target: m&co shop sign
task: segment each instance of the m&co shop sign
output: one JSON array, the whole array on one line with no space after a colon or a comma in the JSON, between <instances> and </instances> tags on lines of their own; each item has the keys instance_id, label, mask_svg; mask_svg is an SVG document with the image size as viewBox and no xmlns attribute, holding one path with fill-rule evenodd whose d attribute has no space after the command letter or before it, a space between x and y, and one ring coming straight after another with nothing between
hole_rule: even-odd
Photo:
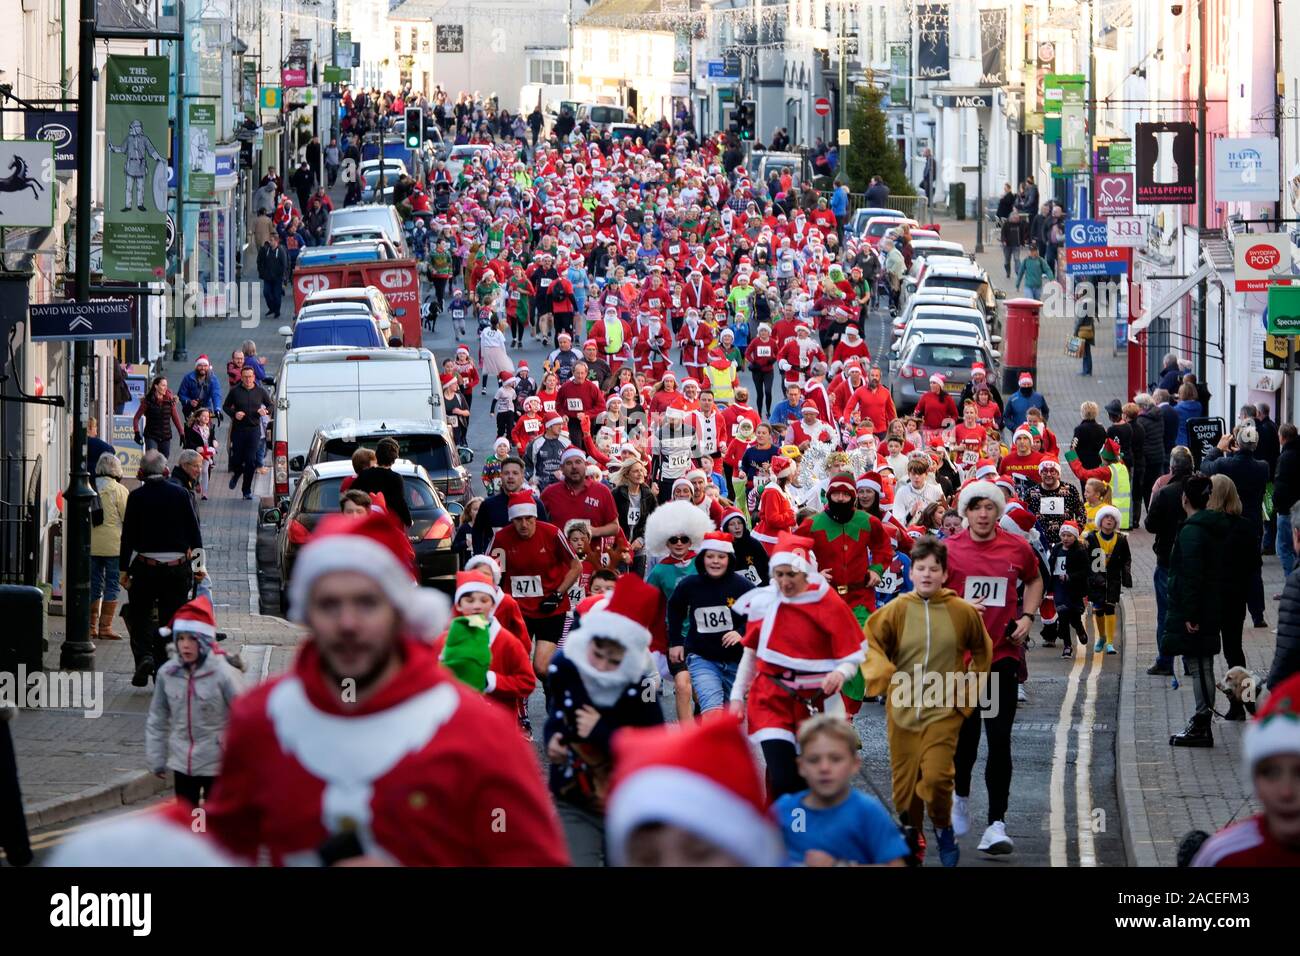
<instances>
[{"instance_id":1,"label":"m&co shop sign","mask_svg":"<svg viewBox=\"0 0 1300 956\"><path fill-rule=\"evenodd\" d=\"M1292 251L1289 237L1283 233L1247 234L1237 236L1234 246L1234 262L1235 290L1241 292L1253 292L1266 291L1270 285L1290 281L1292 277Z\"/></svg>"}]
</instances>

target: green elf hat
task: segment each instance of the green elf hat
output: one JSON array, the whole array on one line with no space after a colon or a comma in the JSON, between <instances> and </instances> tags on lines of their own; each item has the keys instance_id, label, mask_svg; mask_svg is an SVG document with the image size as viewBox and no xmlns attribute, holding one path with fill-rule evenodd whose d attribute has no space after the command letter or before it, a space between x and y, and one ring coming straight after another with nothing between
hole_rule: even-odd
<instances>
[{"instance_id":1,"label":"green elf hat","mask_svg":"<svg viewBox=\"0 0 1300 956\"><path fill-rule=\"evenodd\" d=\"M1111 465L1120 459L1120 448L1114 439L1107 439L1104 444L1100 452L1101 460Z\"/></svg>"},{"instance_id":2,"label":"green elf hat","mask_svg":"<svg viewBox=\"0 0 1300 956\"><path fill-rule=\"evenodd\" d=\"M485 617L477 615L473 617L457 617L452 620L444 647L440 656L440 663L454 674L460 681L476 691L483 691L487 684L487 674L490 669L491 655L489 641L488 621Z\"/></svg>"}]
</instances>

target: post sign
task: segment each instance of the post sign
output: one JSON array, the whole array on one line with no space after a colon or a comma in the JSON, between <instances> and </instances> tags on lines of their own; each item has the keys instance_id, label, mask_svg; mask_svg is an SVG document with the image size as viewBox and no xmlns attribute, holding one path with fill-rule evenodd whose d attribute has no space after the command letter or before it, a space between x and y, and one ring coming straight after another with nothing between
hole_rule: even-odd
<instances>
[{"instance_id":1,"label":"post sign","mask_svg":"<svg viewBox=\"0 0 1300 956\"><path fill-rule=\"evenodd\" d=\"M128 339L132 337L132 307L130 302L121 298L84 302L66 302L46 304L34 304L29 307L30 334L33 341L86 341L106 339Z\"/></svg>"},{"instance_id":2,"label":"post sign","mask_svg":"<svg viewBox=\"0 0 1300 956\"><path fill-rule=\"evenodd\" d=\"M55 202L55 144L47 140L24 140L8 141L0 140L0 225L48 228L53 226Z\"/></svg>"},{"instance_id":3,"label":"post sign","mask_svg":"<svg viewBox=\"0 0 1300 956\"><path fill-rule=\"evenodd\" d=\"M1136 200L1138 204L1194 204L1196 200L1196 125L1189 122L1163 122L1159 123L1137 123L1135 127L1136 159Z\"/></svg>"},{"instance_id":4,"label":"post sign","mask_svg":"<svg viewBox=\"0 0 1300 956\"><path fill-rule=\"evenodd\" d=\"M104 172L105 193L102 271L105 278L130 282L159 281L166 273L166 219L168 203L168 161L162 150L168 149L169 87L170 66L168 57L111 55L106 64L106 103L105 140L108 152Z\"/></svg>"},{"instance_id":5,"label":"post sign","mask_svg":"<svg viewBox=\"0 0 1300 956\"><path fill-rule=\"evenodd\" d=\"M1095 213L1099 218L1106 219L1115 216L1132 216L1134 211L1134 193L1133 174L1128 172L1097 174L1096 179Z\"/></svg>"},{"instance_id":6,"label":"post sign","mask_svg":"<svg viewBox=\"0 0 1300 956\"><path fill-rule=\"evenodd\" d=\"M1187 425L1189 440L1189 449L1193 456L1195 468L1199 469L1206 454L1214 449L1225 432L1224 422L1222 418L1193 418L1188 420Z\"/></svg>"},{"instance_id":7,"label":"post sign","mask_svg":"<svg viewBox=\"0 0 1300 956\"><path fill-rule=\"evenodd\" d=\"M1237 236L1234 247L1234 262L1235 290L1241 292L1267 291L1270 285L1279 281L1289 281L1292 277L1292 250L1289 236L1284 233L1268 233L1256 234L1246 233Z\"/></svg>"},{"instance_id":8,"label":"post sign","mask_svg":"<svg viewBox=\"0 0 1300 956\"><path fill-rule=\"evenodd\" d=\"M1219 202L1238 201L1276 201L1281 190L1278 163L1278 141L1277 137L1218 138L1214 144L1214 199Z\"/></svg>"},{"instance_id":9,"label":"post sign","mask_svg":"<svg viewBox=\"0 0 1300 956\"><path fill-rule=\"evenodd\" d=\"M24 114L26 140L48 141L54 144L55 154L55 169L59 172L75 172L77 143L77 115L75 110L32 110ZM1 169L0 173L9 173L9 169Z\"/></svg>"},{"instance_id":10,"label":"post sign","mask_svg":"<svg viewBox=\"0 0 1300 956\"><path fill-rule=\"evenodd\" d=\"M1280 285L1273 285L1268 288L1268 299L1266 329L1269 333L1275 335L1300 335L1300 286Z\"/></svg>"}]
</instances>

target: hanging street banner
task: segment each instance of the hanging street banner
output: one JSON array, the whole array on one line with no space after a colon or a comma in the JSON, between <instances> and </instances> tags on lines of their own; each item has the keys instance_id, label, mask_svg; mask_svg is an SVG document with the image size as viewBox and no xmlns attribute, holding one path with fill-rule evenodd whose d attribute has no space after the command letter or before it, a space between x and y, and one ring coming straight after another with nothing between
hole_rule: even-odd
<instances>
[{"instance_id":1,"label":"hanging street banner","mask_svg":"<svg viewBox=\"0 0 1300 956\"><path fill-rule=\"evenodd\" d=\"M1196 125L1190 122L1139 123L1135 125L1136 167L1136 200L1138 204L1154 205L1165 204L1194 204L1196 200Z\"/></svg>"},{"instance_id":2,"label":"hanging street banner","mask_svg":"<svg viewBox=\"0 0 1300 956\"><path fill-rule=\"evenodd\" d=\"M1150 216L1123 215L1105 218L1107 230L1107 246L1137 248L1146 245Z\"/></svg>"},{"instance_id":3,"label":"hanging street banner","mask_svg":"<svg viewBox=\"0 0 1300 956\"><path fill-rule=\"evenodd\" d=\"M1214 200L1218 202L1241 201L1275 202L1280 194L1280 179L1278 161L1279 152L1278 139L1274 137L1217 138L1214 144Z\"/></svg>"},{"instance_id":4,"label":"hanging street banner","mask_svg":"<svg viewBox=\"0 0 1300 956\"><path fill-rule=\"evenodd\" d=\"M339 31L337 35L334 60L334 64L340 67L347 68L352 68L352 36L351 31Z\"/></svg>"},{"instance_id":5,"label":"hanging street banner","mask_svg":"<svg viewBox=\"0 0 1300 956\"><path fill-rule=\"evenodd\" d=\"M1273 285L1268 288L1266 327L1267 332L1273 335L1300 335L1300 286L1280 285Z\"/></svg>"},{"instance_id":6,"label":"hanging street banner","mask_svg":"<svg viewBox=\"0 0 1300 956\"><path fill-rule=\"evenodd\" d=\"M1007 38L1007 20L1008 12L1005 8L979 10L982 59L982 72L977 86L998 87L1005 85L1006 79L1005 54Z\"/></svg>"},{"instance_id":7,"label":"hanging street banner","mask_svg":"<svg viewBox=\"0 0 1300 956\"><path fill-rule=\"evenodd\" d=\"M310 39L299 38L291 41L289 53L282 66L281 85L286 88L298 88L307 86L308 63L310 56Z\"/></svg>"},{"instance_id":8,"label":"hanging street banner","mask_svg":"<svg viewBox=\"0 0 1300 956\"><path fill-rule=\"evenodd\" d=\"M949 4L919 4L916 8L918 39L918 77L927 80L947 80L951 79L949 42L950 28Z\"/></svg>"},{"instance_id":9,"label":"hanging street banner","mask_svg":"<svg viewBox=\"0 0 1300 956\"><path fill-rule=\"evenodd\" d=\"M890 105L894 107L908 106L909 100L908 96L910 67L910 56L908 44L890 44L889 50L891 78L889 89Z\"/></svg>"},{"instance_id":10,"label":"hanging street banner","mask_svg":"<svg viewBox=\"0 0 1300 956\"><path fill-rule=\"evenodd\" d=\"M105 339L131 339L133 331L133 312L131 302L120 297L86 302L63 302L47 304L34 304L29 307L30 334L33 341L87 341Z\"/></svg>"},{"instance_id":11,"label":"hanging street banner","mask_svg":"<svg viewBox=\"0 0 1300 956\"><path fill-rule=\"evenodd\" d=\"M55 197L55 144L49 141L0 140L0 225L42 228L51 228L54 221Z\"/></svg>"},{"instance_id":12,"label":"hanging street banner","mask_svg":"<svg viewBox=\"0 0 1300 956\"><path fill-rule=\"evenodd\" d=\"M55 168L58 172L75 172L76 166L77 134L77 115L75 110L31 110L24 113L25 131L25 139L51 142L54 146Z\"/></svg>"},{"instance_id":13,"label":"hanging street banner","mask_svg":"<svg viewBox=\"0 0 1300 956\"><path fill-rule=\"evenodd\" d=\"M1289 283L1292 278L1292 249L1289 236L1285 233L1246 233L1237 236L1234 245L1234 263L1235 291L1244 292L1268 291L1273 284L1280 282Z\"/></svg>"},{"instance_id":14,"label":"hanging street banner","mask_svg":"<svg viewBox=\"0 0 1300 956\"><path fill-rule=\"evenodd\" d=\"M1097 217L1103 219L1132 216L1134 212L1134 193L1133 174L1129 172L1108 172L1097 174L1095 178L1096 187L1095 208Z\"/></svg>"},{"instance_id":15,"label":"hanging street banner","mask_svg":"<svg viewBox=\"0 0 1300 956\"><path fill-rule=\"evenodd\" d=\"M216 103L189 102L188 107L187 127L186 131L188 140L186 162L186 199L192 201L211 201L215 195L216 157Z\"/></svg>"},{"instance_id":16,"label":"hanging street banner","mask_svg":"<svg viewBox=\"0 0 1300 956\"><path fill-rule=\"evenodd\" d=\"M1121 275L1127 272L1129 256L1125 248L1109 246L1107 224L1102 220L1079 219L1066 221L1065 227L1065 273L1075 276Z\"/></svg>"},{"instance_id":17,"label":"hanging street banner","mask_svg":"<svg viewBox=\"0 0 1300 956\"><path fill-rule=\"evenodd\" d=\"M167 57L110 55L106 67L106 142L103 262L104 278L132 282L158 281L164 277L166 261L166 214L168 203L168 159L162 152L168 145L169 83L169 61Z\"/></svg>"}]
</instances>

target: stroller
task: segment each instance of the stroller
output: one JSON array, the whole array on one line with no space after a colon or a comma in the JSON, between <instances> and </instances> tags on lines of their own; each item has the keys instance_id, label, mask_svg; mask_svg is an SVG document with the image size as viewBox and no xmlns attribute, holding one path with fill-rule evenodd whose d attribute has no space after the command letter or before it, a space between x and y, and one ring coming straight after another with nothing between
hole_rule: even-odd
<instances>
[{"instance_id":1,"label":"stroller","mask_svg":"<svg viewBox=\"0 0 1300 956\"><path fill-rule=\"evenodd\" d=\"M435 212L444 214L448 212L451 202L451 184L444 180L439 180L433 184L433 208Z\"/></svg>"}]
</instances>

